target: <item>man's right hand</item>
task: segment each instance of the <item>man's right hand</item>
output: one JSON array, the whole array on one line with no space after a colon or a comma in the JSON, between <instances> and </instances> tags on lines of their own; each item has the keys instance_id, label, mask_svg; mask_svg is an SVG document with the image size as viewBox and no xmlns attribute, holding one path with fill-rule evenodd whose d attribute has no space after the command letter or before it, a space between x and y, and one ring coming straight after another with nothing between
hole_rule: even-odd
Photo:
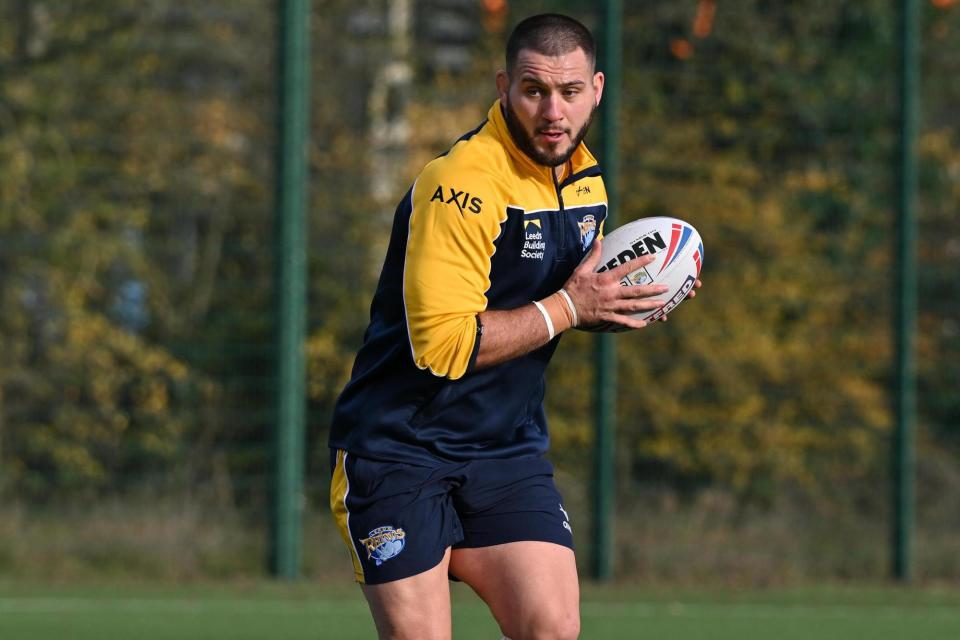
<instances>
[{"instance_id":1,"label":"man's right hand","mask_svg":"<svg viewBox=\"0 0 960 640\"><path fill-rule=\"evenodd\" d=\"M664 285L644 285L624 287L619 283L622 278L655 260L653 255L641 256L612 269L597 273L596 269L599 263L601 254L601 240L596 238L588 255L575 270L563 287L575 305L578 317L578 327L588 330L592 327L612 323L626 328L637 329L646 326L648 322L632 318L631 314L657 309L667 302L653 297L667 292L668 287Z\"/></svg>"}]
</instances>

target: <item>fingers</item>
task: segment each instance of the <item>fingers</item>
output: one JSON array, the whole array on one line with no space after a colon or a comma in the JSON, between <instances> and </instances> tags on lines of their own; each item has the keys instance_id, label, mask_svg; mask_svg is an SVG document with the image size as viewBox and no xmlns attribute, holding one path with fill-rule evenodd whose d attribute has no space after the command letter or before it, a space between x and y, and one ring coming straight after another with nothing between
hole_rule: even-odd
<instances>
[{"instance_id":1,"label":"fingers","mask_svg":"<svg viewBox=\"0 0 960 640\"><path fill-rule=\"evenodd\" d=\"M653 262L656 257L653 255L646 255L631 260L607 272L619 280L628 275Z\"/></svg>"},{"instance_id":2,"label":"fingers","mask_svg":"<svg viewBox=\"0 0 960 640\"><path fill-rule=\"evenodd\" d=\"M580 321L578 326L584 327L614 325L624 330L641 328L650 324L653 320L640 320L634 316L648 316L667 305L667 300L660 297L669 292L667 285L649 284L622 286L630 282L626 277L653 263L656 257L652 255L640 256L611 269L607 269L597 272L601 260L602 240L596 239L587 255L564 285L564 289L576 308ZM689 295L694 296L694 289L701 287L699 280L690 288ZM666 317L658 312L658 319Z\"/></svg>"},{"instance_id":3,"label":"fingers","mask_svg":"<svg viewBox=\"0 0 960 640\"><path fill-rule=\"evenodd\" d=\"M666 285L636 285L638 286L621 287L620 297L626 299L634 299L647 298L662 294L667 293L669 289Z\"/></svg>"},{"instance_id":4,"label":"fingers","mask_svg":"<svg viewBox=\"0 0 960 640\"><path fill-rule=\"evenodd\" d=\"M636 314L637 313L659 309L665 305L666 301L662 299L652 299L646 297L642 298L627 298L611 303L609 310L614 313Z\"/></svg>"},{"instance_id":5,"label":"fingers","mask_svg":"<svg viewBox=\"0 0 960 640\"><path fill-rule=\"evenodd\" d=\"M656 319L640 320L633 316L642 315L650 316L649 312L663 308L667 301L663 299L654 297L668 292L669 288L665 285L654 284L644 285L622 286L621 282L625 276L645 266L654 260L652 256L642 256L608 271L594 275L603 279L603 289L607 291L601 304L590 309L589 313L582 314L588 319L580 326L586 330L592 330L608 332L643 328L653 322L666 322L669 317L665 314L657 314ZM686 298L696 298L696 290L702 287L702 282L698 278L687 293Z\"/></svg>"},{"instance_id":6,"label":"fingers","mask_svg":"<svg viewBox=\"0 0 960 640\"><path fill-rule=\"evenodd\" d=\"M610 317L609 322L616 326L615 327L607 330L609 331L616 330L621 331L625 328L632 329L640 329L646 327L649 323L648 321L636 319L628 315L621 315L617 314Z\"/></svg>"}]
</instances>

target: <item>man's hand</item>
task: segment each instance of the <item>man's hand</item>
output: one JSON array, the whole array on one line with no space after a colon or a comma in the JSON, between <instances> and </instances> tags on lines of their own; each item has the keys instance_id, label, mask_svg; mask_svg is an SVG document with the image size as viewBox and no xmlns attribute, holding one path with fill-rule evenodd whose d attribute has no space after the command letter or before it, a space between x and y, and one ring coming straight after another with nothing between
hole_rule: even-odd
<instances>
[{"instance_id":1,"label":"man's hand","mask_svg":"<svg viewBox=\"0 0 960 640\"><path fill-rule=\"evenodd\" d=\"M564 288L576 308L577 327L589 331L610 331L643 328L648 322L632 318L630 314L657 309L665 304L664 300L652 298L668 291L665 285L653 285L622 287L619 282L626 275L652 262L653 256L640 257L611 270L595 273L601 254L601 240L595 240L591 252L565 283ZM531 303L515 309L505 310L486 310L480 314L484 329L475 365L478 370L525 354L547 343L551 338L541 312ZM687 296L693 298L701 284L698 279Z\"/></svg>"},{"instance_id":2,"label":"man's hand","mask_svg":"<svg viewBox=\"0 0 960 640\"><path fill-rule=\"evenodd\" d=\"M632 318L631 314L657 309L665 304L665 300L652 298L666 292L669 288L663 285L621 286L620 279L655 260L653 255L642 256L607 271L595 273L601 254L601 239L596 239L587 258L577 268L564 285L577 310L579 327L588 329L593 326L611 323L633 329L645 327L648 322ZM695 294L691 289L690 296Z\"/></svg>"}]
</instances>

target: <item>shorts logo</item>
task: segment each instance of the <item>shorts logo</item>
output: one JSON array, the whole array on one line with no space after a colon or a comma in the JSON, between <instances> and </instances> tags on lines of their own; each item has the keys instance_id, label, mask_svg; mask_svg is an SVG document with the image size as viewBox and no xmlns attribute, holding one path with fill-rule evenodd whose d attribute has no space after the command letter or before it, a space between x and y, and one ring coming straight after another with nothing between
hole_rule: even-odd
<instances>
[{"instance_id":1,"label":"shorts logo","mask_svg":"<svg viewBox=\"0 0 960 640\"><path fill-rule=\"evenodd\" d=\"M377 566L401 553L405 546L406 532L401 528L395 529L391 526L380 526L371 531L368 538L360 539L361 544L365 547L368 553L368 559L373 559Z\"/></svg>"},{"instance_id":2,"label":"shorts logo","mask_svg":"<svg viewBox=\"0 0 960 640\"><path fill-rule=\"evenodd\" d=\"M588 215L584 216L583 220L578 222L580 232L581 244L583 250L586 251L592 243L596 234L596 224L595 217L589 213Z\"/></svg>"},{"instance_id":3,"label":"shorts logo","mask_svg":"<svg viewBox=\"0 0 960 640\"><path fill-rule=\"evenodd\" d=\"M562 526L566 529L572 534L572 529L569 520L569 516L565 509L563 508L562 504L558 504L559 509L562 513L564 517L564 521L562 522Z\"/></svg>"}]
</instances>

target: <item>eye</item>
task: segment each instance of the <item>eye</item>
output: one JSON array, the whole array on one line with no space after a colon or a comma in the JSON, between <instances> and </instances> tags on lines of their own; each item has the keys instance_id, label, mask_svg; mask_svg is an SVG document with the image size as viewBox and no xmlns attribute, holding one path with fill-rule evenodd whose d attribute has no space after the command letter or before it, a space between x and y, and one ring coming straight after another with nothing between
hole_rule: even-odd
<instances>
[{"instance_id":1,"label":"eye","mask_svg":"<svg viewBox=\"0 0 960 640\"><path fill-rule=\"evenodd\" d=\"M563 90L563 96L570 98L574 97L580 93L579 89L573 88L568 88Z\"/></svg>"},{"instance_id":2,"label":"eye","mask_svg":"<svg viewBox=\"0 0 960 640\"><path fill-rule=\"evenodd\" d=\"M525 92L527 96L534 97L539 97L542 92L540 88L536 87L528 87Z\"/></svg>"}]
</instances>

